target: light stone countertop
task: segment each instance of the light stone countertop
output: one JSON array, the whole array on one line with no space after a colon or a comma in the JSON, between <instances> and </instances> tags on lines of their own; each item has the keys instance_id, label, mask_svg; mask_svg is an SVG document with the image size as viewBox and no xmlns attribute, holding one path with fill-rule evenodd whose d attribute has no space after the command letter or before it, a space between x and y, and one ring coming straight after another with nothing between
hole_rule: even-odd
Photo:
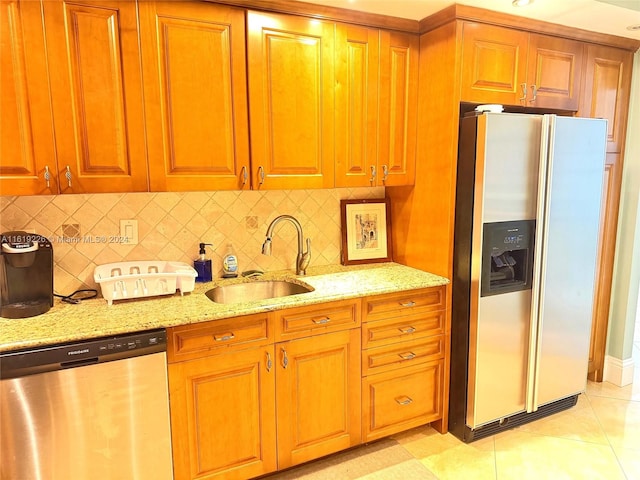
<instances>
[{"instance_id":1,"label":"light stone countertop","mask_svg":"<svg viewBox=\"0 0 640 480\"><path fill-rule=\"evenodd\" d=\"M449 279L395 263L382 263L356 266L335 265L309 268L306 276L297 276L291 271L269 272L256 279L219 279L205 283L196 283L194 291L181 296L179 292L173 295L116 301L110 307L102 297L68 305L56 298L54 305L47 313L33 317L20 319L0 318L0 351L8 351L54 344L188 324L237 316L332 301L449 284ZM307 293L244 303L228 304L213 303L204 293L215 286L233 283L284 278L312 286L316 290Z\"/></svg>"}]
</instances>

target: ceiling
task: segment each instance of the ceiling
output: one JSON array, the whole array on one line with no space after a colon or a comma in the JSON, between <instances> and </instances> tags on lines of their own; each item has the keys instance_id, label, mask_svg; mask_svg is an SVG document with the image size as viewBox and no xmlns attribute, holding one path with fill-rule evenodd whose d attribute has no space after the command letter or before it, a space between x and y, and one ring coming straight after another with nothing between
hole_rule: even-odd
<instances>
[{"instance_id":1,"label":"ceiling","mask_svg":"<svg viewBox=\"0 0 640 480\"><path fill-rule=\"evenodd\" d=\"M640 25L640 0L536 0L527 7L512 7L512 0L460 0L456 2L451 0L300 0L306 2L416 20L420 20L454 3L462 4L530 18L534 19L603 33L640 40L640 30L630 31L626 27L630 25Z\"/></svg>"}]
</instances>

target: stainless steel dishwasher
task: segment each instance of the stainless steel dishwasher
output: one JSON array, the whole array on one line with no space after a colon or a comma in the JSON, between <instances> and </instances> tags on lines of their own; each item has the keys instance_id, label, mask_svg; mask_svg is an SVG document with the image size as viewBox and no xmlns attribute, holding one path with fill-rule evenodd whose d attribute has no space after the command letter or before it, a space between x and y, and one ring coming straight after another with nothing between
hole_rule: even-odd
<instances>
[{"instance_id":1,"label":"stainless steel dishwasher","mask_svg":"<svg viewBox=\"0 0 640 480\"><path fill-rule=\"evenodd\" d=\"M5 480L65 480L76 478L99 480L166 480L173 479L166 357L166 335L164 329L0 354L0 479Z\"/></svg>"}]
</instances>

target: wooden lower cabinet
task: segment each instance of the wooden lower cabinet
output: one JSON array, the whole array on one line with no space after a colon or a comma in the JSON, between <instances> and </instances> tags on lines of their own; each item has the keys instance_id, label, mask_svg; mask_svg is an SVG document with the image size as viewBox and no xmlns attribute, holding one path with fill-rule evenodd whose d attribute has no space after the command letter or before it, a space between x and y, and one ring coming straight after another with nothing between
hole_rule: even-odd
<instances>
[{"instance_id":1,"label":"wooden lower cabinet","mask_svg":"<svg viewBox=\"0 0 640 480\"><path fill-rule=\"evenodd\" d=\"M264 347L170 364L168 368L170 395L174 474L176 480L191 479L218 479L241 480L261 475L276 470L275 374L272 361L274 354L273 345Z\"/></svg>"},{"instance_id":2,"label":"wooden lower cabinet","mask_svg":"<svg viewBox=\"0 0 640 480\"><path fill-rule=\"evenodd\" d=\"M278 360L276 383L278 438L278 468L282 469L357 445L361 442L360 413L360 329L352 329L276 344L276 353Z\"/></svg>"},{"instance_id":3,"label":"wooden lower cabinet","mask_svg":"<svg viewBox=\"0 0 640 480\"><path fill-rule=\"evenodd\" d=\"M442 392L444 377L443 359L370 376L363 379L363 441L370 441L437 420L442 416L442 409L443 405Z\"/></svg>"},{"instance_id":4,"label":"wooden lower cabinet","mask_svg":"<svg viewBox=\"0 0 640 480\"><path fill-rule=\"evenodd\" d=\"M446 416L447 318L444 314L445 286L392 294L344 300L174 327L167 330L168 346L167 351L175 480L237 480L253 478L309 461L410 428L441 420Z\"/></svg>"}]
</instances>

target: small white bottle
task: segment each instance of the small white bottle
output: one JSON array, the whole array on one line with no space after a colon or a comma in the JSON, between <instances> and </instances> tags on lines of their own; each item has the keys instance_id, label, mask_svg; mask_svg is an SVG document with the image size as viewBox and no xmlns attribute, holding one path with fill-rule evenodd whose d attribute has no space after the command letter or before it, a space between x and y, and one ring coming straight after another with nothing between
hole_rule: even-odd
<instances>
[{"instance_id":1,"label":"small white bottle","mask_svg":"<svg viewBox=\"0 0 640 480\"><path fill-rule=\"evenodd\" d=\"M232 244L228 242L227 246L227 250L223 259L223 278L234 278L238 276L238 261Z\"/></svg>"}]
</instances>

